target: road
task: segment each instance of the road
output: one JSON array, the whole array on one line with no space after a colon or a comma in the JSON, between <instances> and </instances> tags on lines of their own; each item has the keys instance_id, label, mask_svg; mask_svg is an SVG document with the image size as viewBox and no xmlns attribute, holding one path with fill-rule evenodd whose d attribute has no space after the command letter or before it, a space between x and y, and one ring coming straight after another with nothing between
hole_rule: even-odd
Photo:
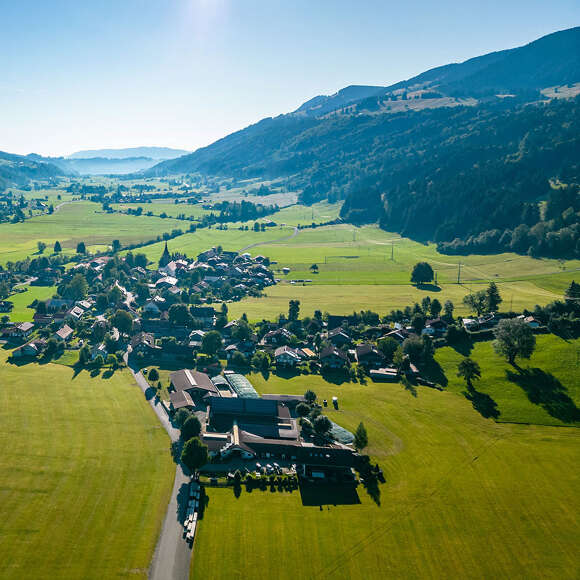
<instances>
[{"instance_id":1,"label":"road","mask_svg":"<svg viewBox=\"0 0 580 580\"><path fill-rule=\"evenodd\" d=\"M160 535L149 571L149 579L154 580L188 580L192 550L183 537L183 527L179 519L179 500L183 498L183 488L189 484L189 477L185 475L180 465L177 465L172 493ZM128 363L128 354L124 354L124 360L159 420L167 432L172 441L178 441L181 432L172 426L165 408L151 393L151 387L141 372L130 367Z\"/></svg>"}]
</instances>

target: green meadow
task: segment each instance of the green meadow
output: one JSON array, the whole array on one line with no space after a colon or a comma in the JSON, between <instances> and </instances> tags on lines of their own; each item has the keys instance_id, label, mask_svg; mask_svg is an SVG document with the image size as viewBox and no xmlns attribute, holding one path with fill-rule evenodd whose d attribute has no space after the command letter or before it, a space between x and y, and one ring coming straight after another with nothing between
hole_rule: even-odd
<instances>
[{"instance_id":1,"label":"green meadow","mask_svg":"<svg viewBox=\"0 0 580 580\"><path fill-rule=\"evenodd\" d=\"M486 345L478 345L473 352L482 364L482 378L476 390L493 395L505 420L516 420L532 424L497 423L476 410L455 379L457 356L438 351L437 358L450 384L443 392L422 387L406 391L400 384L360 383L331 384L316 375L299 375L290 379L252 374L251 380L260 393L302 393L309 387L321 398L339 397L339 410L325 409L330 418L352 431L362 419L369 433L369 447L365 450L384 470L386 482L372 498L361 485L355 497L320 496L316 502L298 492L243 491L238 499L231 489L208 488L209 503L198 530L190 578L247 578L266 573L280 579L341 578L577 578L579 567L577 551L578 517L576 490L580 484L579 472L572 468L580 459L580 437L576 428L535 425L554 419L539 405L531 404L523 387L507 387L501 376L507 366L488 354ZM523 370L537 368L556 377L575 406L579 404L578 367L573 364L578 343L565 343L553 337L540 337L539 346L543 351L521 366ZM228 541L232 530L245 541ZM565 369L558 361L565 356Z\"/></svg>"},{"instance_id":2,"label":"green meadow","mask_svg":"<svg viewBox=\"0 0 580 580\"><path fill-rule=\"evenodd\" d=\"M15 224L8 223L0 224L0 263L24 259L37 253L37 241L43 241L48 245L46 253L50 253L55 241L59 240L65 252L74 252L78 242L84 241L90 251L95 246L105 247L111 244L113 239L119 239L122 244L132 244L144 242L173 229L187 229L187 223L178 220L144 216L138 217L113 213L109 214L102 211L100 204L89 202L72 202L64 205L53 214L40 216Z\"/></svg>"},{"instance_id":3,"label":"green meadow","mask_svg":"<svg viewBox=\"0 0 580 580\"><path fill-rule=\"evenodd\" d=\"M30 307L35 300L43 301L52 297L56 292L55 286L24 286L25 291L11 295L8 300L13 303L13 308L9 314L11 322L17 322L32 321L35 310Z\"/></svg>"},{"instance_id":4,"label":"green meadow","mask_svg":"<svg viewBox=\"0 0 580 580\"><path fill-rule=\"evenodd\" d=\"M22 579L146 577L168 502L173 482L174 468L169 452L169 439L127 370L91 378L86 371L76 375L71 368L57 364L14 366L6 362L7 353L0 350L0 444L3 450L0 464L0 578Z\"/></svg>"}]
</instances>

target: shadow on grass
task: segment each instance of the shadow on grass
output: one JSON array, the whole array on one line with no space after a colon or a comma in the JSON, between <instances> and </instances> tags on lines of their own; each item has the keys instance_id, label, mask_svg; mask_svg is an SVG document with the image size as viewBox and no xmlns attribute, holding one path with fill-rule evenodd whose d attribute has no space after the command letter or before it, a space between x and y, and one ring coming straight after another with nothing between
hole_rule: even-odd
<instances>
[{"instance_id":1,"label":"shadow on grass","mask_svg":"<svg viewBox=\"0 0 580 580\"><path fill-rule=\"evenodd\" d=\"M551 416L564 422L571 423L580 421L580 411L568 394L565 386L555 377L551 373L547 373L539 368L529 368L525 369L518 369L517 373L510 370L506 370L507 379L521 387L525 392L528 398L532 403L540 406L546 410Z\"/></svg>"},{"instance_id":2,"label":"shadow on grass","mask_svg":"<svg viewBox=\"0 0 580 580\"><path fill-rule=\"evenodd\" d=\"M283 379L290 379L300 375L300 371L295 368L291 367L280 367L282 368L277 368L274 373L274 375Z\"/></svg>"},{"instance_id":3,"label":"shadow on grass","mask_svg":"<svg viewBox=\"0 0 580 580\"><path fill-rule=\"evenodd\" d=\"M350 377L349 373L342 370L336 369L325 369L323 368L320 373L324 380L327 382L339 385L350 382Z\"/></svg>"},{"instance_id":4,"label":"shadow on grass","mask_svg":"<svg viewBox=\"0 0 580 580\"><path fill-rule=\"evenodd\" d=\"M466 357L470 356L473 349L473 342L470 340L465 340L461 341L451 342L448 343L450 347L463 356Z\"/></svg>"},{"instance_id":5,"label":"shadow on grass","mask_svg":"<svg viewBox=\"0 0 580 580\"><path fill-rule=\"evenodd\" d=\"M436 292L440 292L442 288L432 283L423 283L421 284L416 284L416 288L419 290L423 291Z\"/></svg>"},{"instance_id":6,"label":"shadow on grass","mask_svg":"<svg viewBox=\"0 0 580 580\"><path fill-rule=\"evenodd\" d=\"M485 393L479 392L472 386L468 386L468 390L463 392L464 396L472 403L473 408L485 418L490 418L497 419L500 414L497 404L492 397Z\"/></svg>"},{"instance_id":7,"label":"shadow on grass","mask_svg":"<svg viewBox=\"0 0 580 580\"><path fill-rule=\"evenodd\" d=\"M421 376L426 379L430 381L445 387L448 385L448 380L441 366L435 359L431 359L431 360L421 365Z\"/></svg>"},{"instance_id":8,"label":"shadow on grass","mask_svg":"<svg viewBox=\"0 0 580 580\"><path fill-rule=\"evenodd\" d=\"M301 484L299 487L302 505L307 506L318 506L331 505L335 506L340 505L355 505L361 503L355 486L349 485L307 485Z\"/></svg>"}]
</instances>

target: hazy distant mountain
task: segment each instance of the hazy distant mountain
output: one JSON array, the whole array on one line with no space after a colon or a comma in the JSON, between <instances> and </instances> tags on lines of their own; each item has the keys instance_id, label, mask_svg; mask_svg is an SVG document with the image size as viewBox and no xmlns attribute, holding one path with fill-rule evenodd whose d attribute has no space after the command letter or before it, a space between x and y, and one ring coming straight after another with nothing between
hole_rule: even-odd
<instances>
[{"instance_id":1,"label":"hazy distant mountain","mask_svg":"<svg viewBox=\"0 0 580 580\"><path fill-rule=\"evenodd\" d=\"M35 159L30 156L24 156L0 152L0 190L7 187L18 187L27 185L31 179L46 179L63 175L64 173L60 168L53 164L44 161L40 159Z\"/></svg>"},{"instance_id":2,"label":"hazy distant mountain","mask_svg":"<svg viewBox=\"0 0 580 580\"><path fill-rule=\"evenodd\" d=\"M99 158L112 159L147 158L157 160L162 160L173 159L189 153L189 151L164 147L136 147L132 148L112 149L103 149L79 151L67 156L68 159L80 159Z\"/></svg>"}]
</instances>

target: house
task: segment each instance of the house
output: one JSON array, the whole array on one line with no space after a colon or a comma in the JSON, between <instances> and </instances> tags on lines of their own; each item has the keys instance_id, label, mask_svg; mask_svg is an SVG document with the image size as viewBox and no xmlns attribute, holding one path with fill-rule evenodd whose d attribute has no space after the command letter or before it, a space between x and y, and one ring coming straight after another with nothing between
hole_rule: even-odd
<instances>
[{"instance_id":1,"label":"house","mask_svg":"<svg viewBox=\"0 0 580 580\"><path fill-rule=\"evenodd\" d=\"M209 328L213 327L215 322L216 316L216 312L213 307L205 306L193 306L190 311L193 318L200 321L204 328Z\"/></svg>"},{"instance_id":2,"label":"house","mask_svg":"<svg viewBox=\"0 0 580 580\"><path fill-rule=\"evenodd\" d=\"M76 305L80 307L85 310L85 311L90 309L92 306L92 302L88 300L81 300L76 302Z\"/></svg>"},{"instance_id":3,"label":"house","mask_svg":"<svg viewBox=\"0 0 580 580\"><path fill-rule=\"evenodd\" d=\"M347 355L344 351L332 346L329 346L322 350L319 357L320 361L324 367L335 369L341 368L350 365Z\"/></svg>"},{"instance_id":4,"label":"house","mask_svg":"<svg viewBox=\"0 0 580 580\"><path fill-rule=\"evenodd\" d=\"M465 329L469 331L477 330L479 326L479 322L477 320L469 318L462 318L462 323Z\"/></svg>"},{"instance_id":5,"label":"house","mask_svg":"<svg viewBox=\"0 0 580 580\"><path fill-rule=\"evenodd\" d=\"M28 337L32 332L34 328L34 324L30 322L22 322L4 329L3 334L8 335L15 338L19 338L23 339Z\"/></svg>"},{"instance_id":6,"label":"house","mask_svg":"<svg viewBox=\"0 0 580 580\"><path fill-rule=\"evenodd\" d=\"M178 282L177 278L176 278L172 276L165 276L157 280L155 284L156 288L169 288L173 286L176 286Z\"/></svg>"},{"instance_id":7,"label":"house","mask_svg":"<svg viewBox=\"0 0 580 580\"><path fill-rule=\"evenodd\" d=\"M33 321L35 325L39 327L48 325L49 324L53 321L53 315L47 314L41 314L37 312L33 315Z\"/></svg>"},{"instance_id":8,"label":"house","mask_svg":"<svg viewBox=\"0 0 580 580\"><path fill-rule=\"evenodd\" d=\"M72 328L66 324L53 334L53 338L57 340L67 342L72 336L74 332Z\"/></svg>"},{"instance_id":9,"label":"house","mask_svg":"<svg viewBox=\"0 0 580 580\"><path fill-rule=\"evenodd\" d=\"M438 318L426 321L425 327L422 331L422 335L425 335L435 337L439 337L443 335L447 330L448 324L439 317Z\"/></svg>"},{"instance_id":10,"label":"house","mask_svg":"<svg viewBox=\"0 0 580 580\"><path fill-rule=\"evenodd\" d=\"M531 328L537 328L541 326L541 322L533 316L528 316L524 318L524 322Z\"/></svg>"},{"instance_id":11,"label":"house","mask_svg":"<svg viewBox=\"0 0 580 580\"><path fill-rule=\"evenodd\" d=\"M65 320L69 320L76 321L80 320L85 313L85 310L79 306L73 306L73 307L69 309L66 313L65 318Z\"/></svg>"},{"instance_id":12,"label":"house","mask_svg":"<svg viewBox=\"0 0 580 580\"><path fill-rule=\"evenodd\" d=\"M384 367L386 368L371 369L369 372L370 377L375 381L379 381L396 382L399 377L398 369L390 367Z\"/></svg>"},{"instance_id":13,"label":"house","mask_svg":"<svg viewBox=\"0 0 580 580\"><path fill-rule=\"evenodd\" d=\"M280 328L275 330L270 331L265 334L262 340L262 344L267 345L276 346L286 344L289 342L292 337L292 334L286 328Z\"/></svg>"},{"instance_id":14,"label":"house","mask_svg":"<svg viewBox=\"0 0 580 580\"><path fill-rule=\"evenodd\" d=\"M143 307L143 312L146 313L153 315L159 315L161 311L161 310L155 300L148 300Z\"/></svg>"},{"instance_id":15,"label":"house","mask_svg":"<svg viewBox=\"0 0 580 580\"><path fill-rule=\"evenodd\" d=\"M333 329L328 332L328 339L330 343L334 346L339 347L339 348L348 344L352 341L351 340L350 336L340 327L337 328Z\"/></svg>"},{"instance_id":16,"label":"house","mask_svg":"<svg viewBox=\"0 0 580 580\"><path fill-rule=\"evenodd\" d=\"M23 345L12 351L12 357L19 358L29 357L33 358L39 355L42 351L46 345L44 341L40 340L36 340Z\"/></svg>"},{"instance_id":17,"label":"house","mask_svg":"<svg viewBox=\"0 0 580 580\"><path fill-rule=\"evenodd\" d=\"M277 365L284 367L292 367L301 362L301 357L298 352L298 351L285 345L277 348L274 353L274 357Z\"/></svg>"},{"instance_id":18,"label":"house","mask_svg":"<svg viewBox=\"0 0 580 580\"><path fill-rule=\"evenodd\" d=\"M383 361L383 356L374 345L366 343L360 344L355 347L355 358L358 363L369 368L373 367L374 368L379 366Z\"/></svg>"},{"instance_id":19,"label":"house","mask_svg":"<svg viewBox=\"0 0 580 580\"><path fill-rule=\"evenodd\" d=\"M207 374L188 369L181 370L170 373L170 380L173 391L170 395L171 400L175 407L175 403L184 407L183 400L190 401L197 397L214 396L220 396L219 390ZM184 395L176 396L171 397L175 393L187 393L188 397Z\"/></svg>"},{"instance_id":20,"label":"house","mask_svg":"<svg viewBox=\"0 0 580 580\"><path fill-rule=\"evenodd\" d=\"M137 354L141 353L145 356L155 354L162 349L155 345L155 340L153 334L148 333L144 332L141 332L131 338L132 353Z\"/></svg>"},{"instance_id":21,"label":"house","mask_svg":"<svg viewBox=\"0 0 580 580\"><path fill-rule=\"evenodd\" d=\"M305 347L301 348L296 349L297 353L300 355L303 360L307 360L316 358L316 353L309 348Z\"/></svg>"},{"instance_id":22,"label":"house","mask_svg":"<svg viewBox=\"0 0 580 580\"><path fill-rule=\"evenodd\" d=\"M108 354L106 347L104 343L99 343L101 344L95 345L92 347L90 352L91 360L95 360L100 354L105 360Z\"/></svg>"}]
</instances>

